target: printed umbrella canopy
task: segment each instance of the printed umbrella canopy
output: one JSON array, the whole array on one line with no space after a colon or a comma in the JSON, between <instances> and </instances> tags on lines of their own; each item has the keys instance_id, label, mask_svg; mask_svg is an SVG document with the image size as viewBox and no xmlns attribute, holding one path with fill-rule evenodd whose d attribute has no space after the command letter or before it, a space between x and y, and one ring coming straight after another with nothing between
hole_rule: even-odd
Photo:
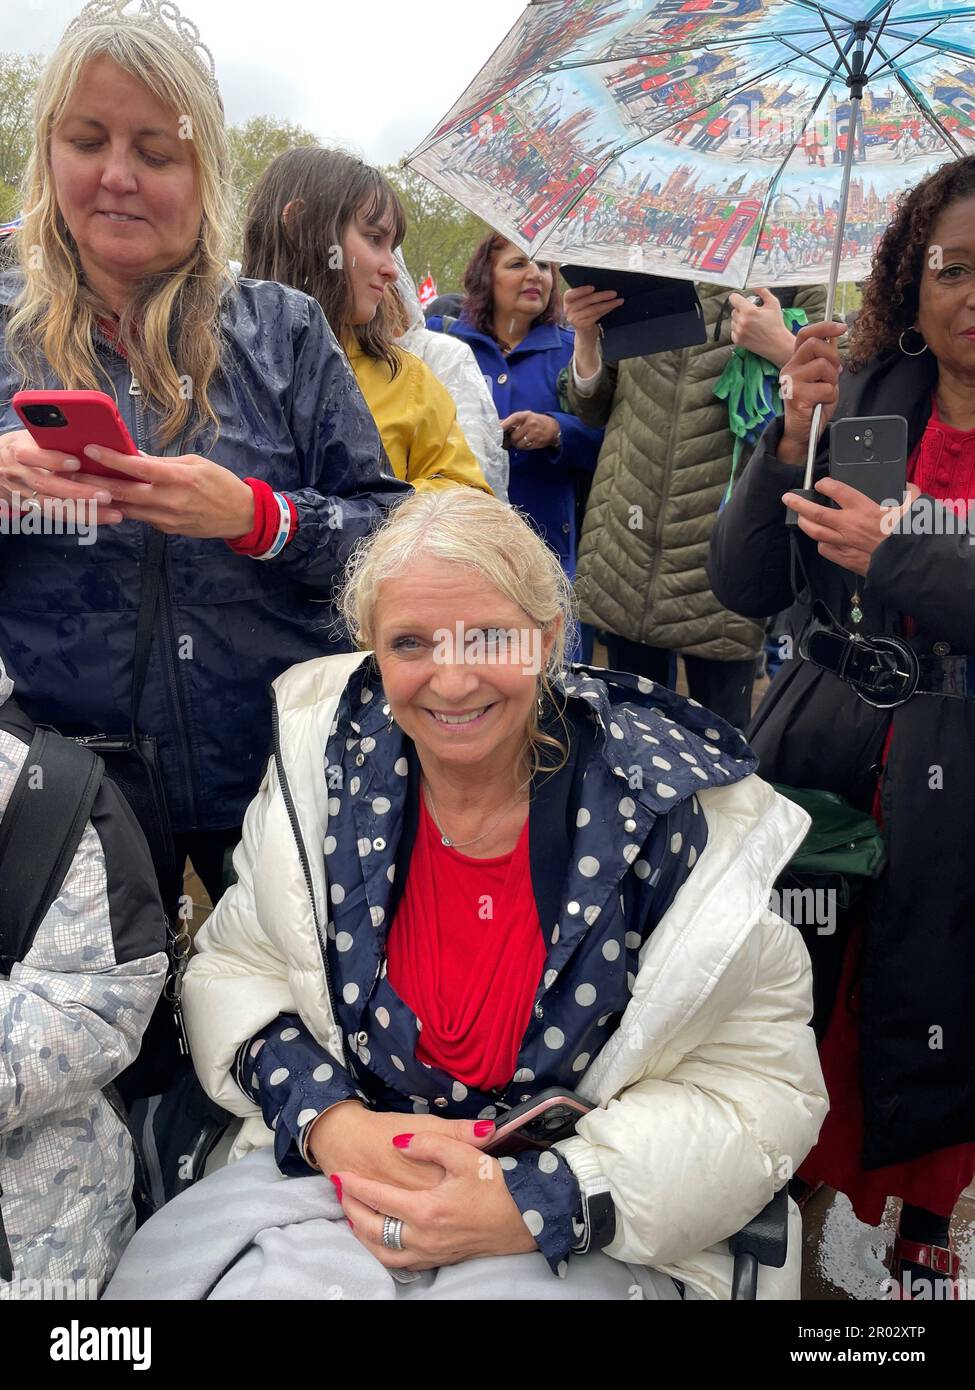
<instances>
[{"instance_id":1,"label":"printed umbrella canopy","mask_svg":"<svg viewBox=\"0 0 975 1390\"><path fill-rule=\"evenodd\" d=\"M810 284L863 278L899 195L944 161L975 150L975 5L958 0L828 0L533 0L486 66L407 162L526 251L553 260L730 285Z\"/></svg>"}]
</instances>

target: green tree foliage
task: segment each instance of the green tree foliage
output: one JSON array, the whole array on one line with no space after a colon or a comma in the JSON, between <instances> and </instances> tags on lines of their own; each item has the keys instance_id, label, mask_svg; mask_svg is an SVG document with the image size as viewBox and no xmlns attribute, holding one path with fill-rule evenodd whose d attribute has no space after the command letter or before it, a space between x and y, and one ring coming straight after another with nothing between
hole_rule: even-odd
<instances>
[{"instance_id":1,"label":"green tree foliage","mask_svg":"<svg viewBox=\"0 0 975 1390\"><path fill-rule=\"evenodd\" d=\"M31 148L33 96L43 61L35 55L25 57L13 54L0 53L0 221L8 220L18 213L20 200L19 187Z\"/></svg>"},{"instance_id":2,"label":"green tree foliage","mask_svg":"<svg viewBox=\"0 0 975 1390\"><path fill-rule=\"evenodd\" d=\"M233 158L232 180L234 188L237 219L237 238L238 253L246 208L252 191L264 170L273 159L290 149L320 143L317 136L297 123L277 122L267 116L256 116L242 124L228 127L227 132Z\"/></svg>"},{"instance_id":3,"label":"green tree foliage","mask_svg":"<svg viewBox=\"0 0 975 1390\"><path fill-rule=\"evenodd\" d=\"M399 192L407 212L408 231L403 250L407 264L417 281L425 277L429 268L441 294L461 290L464 271L474 249L489 229L484 222L458 205L454 200L417 172L393 164L382 171Z\"/></svg>"}]
</instances>

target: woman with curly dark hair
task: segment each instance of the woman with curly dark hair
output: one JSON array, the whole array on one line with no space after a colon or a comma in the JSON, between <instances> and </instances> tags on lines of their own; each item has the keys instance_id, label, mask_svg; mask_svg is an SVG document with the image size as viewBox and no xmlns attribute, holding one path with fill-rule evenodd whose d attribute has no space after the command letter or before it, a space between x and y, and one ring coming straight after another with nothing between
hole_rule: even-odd
<instances>
[{"instance_id":1,"label":"woman with curly dark hair","mask_svg":"<svg viewBox=\"0 0 975 1390\"><path fill-rule=\"evenodd\" d=\"M716 594L734 610L759 617L793 602L786 504L799 514L798 547L813 599L824 601L834 618L837 649L855 662L866 649L842 637L895 639L912 680L891 674L895 689L867 704L847 680L799 654L785 663L748 731L765 777L778 782L840 793L881 825L887 854L885 869L834 937L808 936L816 980L816 1019L832 1109L817 1145L800 1172L809 1185L825 1182L849 1195L859 1219L878 1225L888 1196L904 1200L892 1255L889 1291L928 1298L958 1296L958 1259L948 1238L951 1211L975 1172L975 1055L970 1036L975 1004L975 883L971 867L975 764L975 550L970 543L975 504L975 156L945 165L904 196L877 249L843 378L835 341L844 326L822 322L802 329L783 375L791 380L784 416L766 431L717 527L709 569ZM907 418L909 499L902 507L883 507L828 475L825 435L816 460L816 487L825 505L798 498L815 404L822 403L822 427L831 419L895 414Z\"/></svg>"},{"instance_id":2,"label":"woman with curly dark hair","mask_svg":"<svg viewBox=\"0 0 975 1390\"><path fill-rule=\"evenodd\" d=\"M510 459L509 500L525 512L558 555L570 579L575 574L579 493L586 490L598 457L603 431L583 425L560 398L558 380L573 356L574 332L561 325L561 303L555 277L557 269L548 262L532 260L500 234L490 233L478 244L464 275L465 298L459 320L430 317L427 328L449 332L469 344L490 387L501 422Z\"/></svg>"}]
</instances>

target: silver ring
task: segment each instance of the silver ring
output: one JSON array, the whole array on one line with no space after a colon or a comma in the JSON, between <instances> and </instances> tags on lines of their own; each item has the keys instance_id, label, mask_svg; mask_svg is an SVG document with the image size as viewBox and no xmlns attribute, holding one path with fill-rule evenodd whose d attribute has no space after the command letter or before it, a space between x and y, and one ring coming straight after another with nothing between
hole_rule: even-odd
<instances>
[{"instance_id":1,"label":"silver ring","mask_svg":"<svg viewBox=\"0 0 975 1390\"><path fill-rule=\"evenodd\" d=\"M400 1251L404 1248L402 1239L403 1221L384 1214L383 1223L382 1244L390 1250Z\"/></svg>"},{"instance_id":2,"label":"silver ring","mask_svg":"<svg viewBox=\"0 0 975 1390\"><path fill-rule=\"evenodd\" d=\"M32 511L42 511L42 503L37 500L39 490L35 489L29 497L22 500L24 507Z\"/></svg>"}]
</instances>

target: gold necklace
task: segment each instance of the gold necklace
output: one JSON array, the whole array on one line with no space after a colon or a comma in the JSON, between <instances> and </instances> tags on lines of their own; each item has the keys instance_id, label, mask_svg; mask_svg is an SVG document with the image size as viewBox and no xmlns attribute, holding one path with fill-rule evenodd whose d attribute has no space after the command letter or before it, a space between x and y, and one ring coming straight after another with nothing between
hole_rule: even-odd
<instances>
[{"instance_id":1,"label":"gold necklace","mask_svg":"<svg viewBox=\"0 0 975 1390\"><path fill-rule=\"evenodd\" d=\"M516 804L521 794L521 788L515 795L504 807L499 817L480 835L466 842L459 843L450 838L444 831L428 784L424 783L427 798L435 825L440 834L442 846L460 849L465 848L481 840L491 833L501 822L512 806Z\"/></svg>"}]
</instances>

